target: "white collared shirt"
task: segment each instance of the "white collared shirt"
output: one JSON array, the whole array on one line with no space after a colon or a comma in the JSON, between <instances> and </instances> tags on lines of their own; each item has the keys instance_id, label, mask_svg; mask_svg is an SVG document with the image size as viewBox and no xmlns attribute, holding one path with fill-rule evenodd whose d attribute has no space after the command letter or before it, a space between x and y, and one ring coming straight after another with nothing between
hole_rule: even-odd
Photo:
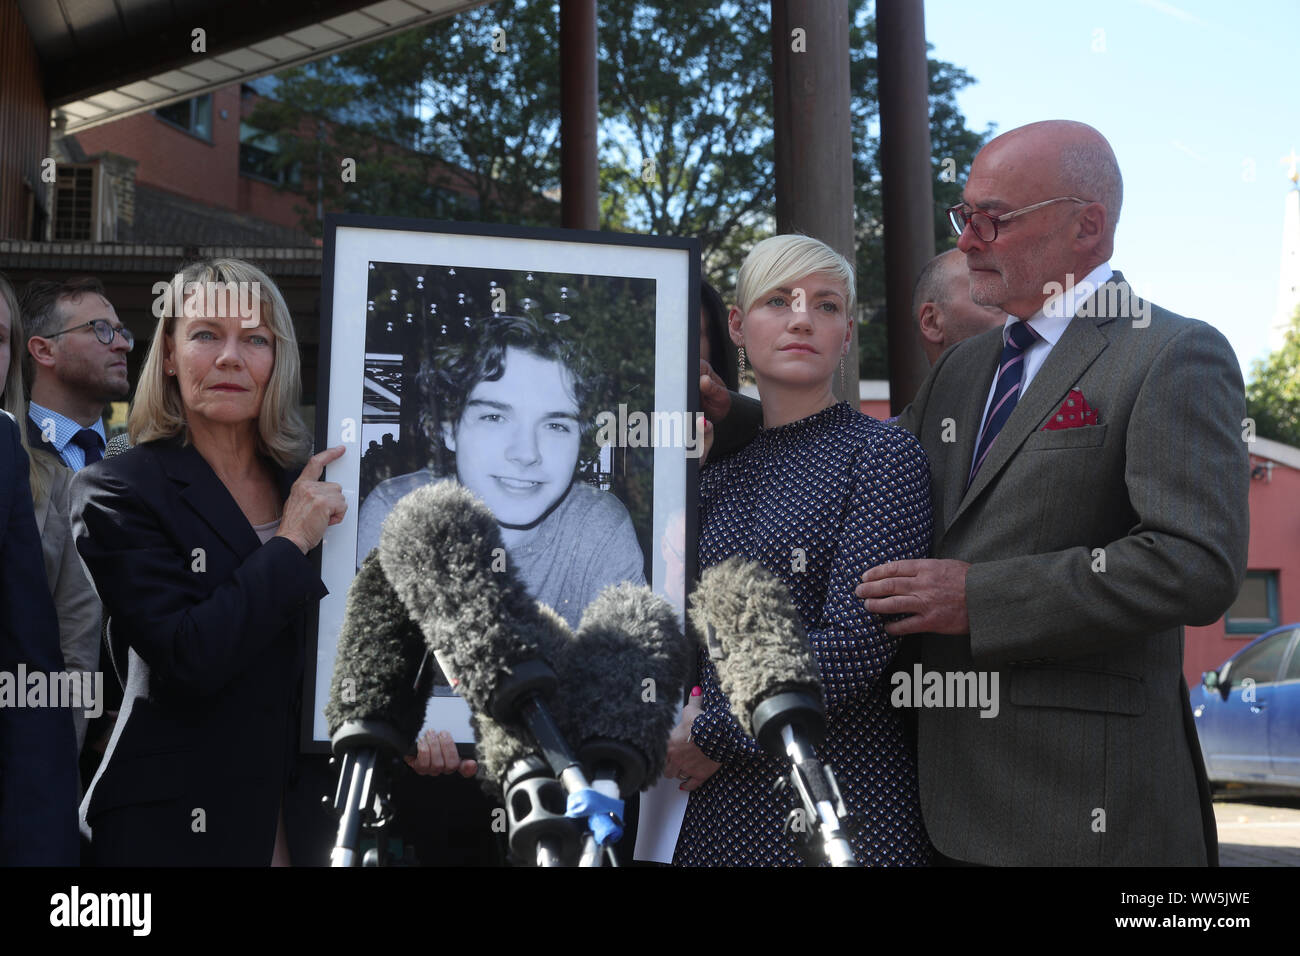
<instances>
[{"instance_id":1,"label":"white collared shirt","mask_svg":"<svg viewBox=\"0 0 1300 956\"><path fill-rule=\"evenodd\" d=\"M1038 371L1076 313L1080 305L1094 294L1099 287L1110 280L1114 273L1108 261L1097 266L1078 282L1065 286L1061 293L1048 299L1040 310L1025 321L1040 336L1025 349L1020 386L1016 401L1020 401ZM987 417L997 385L996 374L990 386L980 423L981 430ZM1019 318L1008 314L1002 332L1003 342L1005 348L1009 328Z\"/></svg>"}]
</instances>

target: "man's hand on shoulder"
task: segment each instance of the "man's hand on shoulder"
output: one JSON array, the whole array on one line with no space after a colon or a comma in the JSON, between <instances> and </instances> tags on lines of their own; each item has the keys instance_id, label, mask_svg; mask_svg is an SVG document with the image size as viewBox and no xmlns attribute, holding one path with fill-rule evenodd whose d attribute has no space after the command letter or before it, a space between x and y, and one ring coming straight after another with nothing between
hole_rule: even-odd
<instances>
[{"instance_id":1,"label":"man's hand on shoulder","mask_svg":"<svg viewBox=\"0 0 1300 956\"><path fill-rule=\"evenodd\" d=\"M886 632L892 636L901 636L914 633L967 634L970 628L966 604L965 587L969 563L945 559L917 559L886 563L867 570L855 590L868 612L883 615L905 614L910 616L884 625Z\"/></svg>"}]
</instances>

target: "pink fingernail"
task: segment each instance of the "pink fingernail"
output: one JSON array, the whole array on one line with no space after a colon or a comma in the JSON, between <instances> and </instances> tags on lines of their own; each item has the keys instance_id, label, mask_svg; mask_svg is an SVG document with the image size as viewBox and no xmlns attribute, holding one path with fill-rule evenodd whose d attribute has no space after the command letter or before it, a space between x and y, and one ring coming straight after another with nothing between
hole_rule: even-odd
<instances>
[{"instance_id":1,"label":"pink fingernail","mask_svg":"<svg viewBox=\"0 0 1300 956\"><path fill-rule=\"evenodd\" d=\"M702 696L702 687L698 686L693 687L690 696L693 698L697 697Z\"/></svg>"}]
</instances>

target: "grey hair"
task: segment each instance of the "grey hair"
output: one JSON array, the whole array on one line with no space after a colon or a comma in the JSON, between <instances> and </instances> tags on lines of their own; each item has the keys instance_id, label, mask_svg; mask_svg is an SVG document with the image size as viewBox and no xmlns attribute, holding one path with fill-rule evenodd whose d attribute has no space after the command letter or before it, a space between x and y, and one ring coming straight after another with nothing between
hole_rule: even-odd
<instances>
[{"instance_id":1,"label":"grey hair","mask_svg":"<svg viewBox=\"0 0 1300 956\"><path fill-rule=\"evenodd\" d=\"M1060 160L1062 176L1079 198L1097 202L1105 207L1107 214L1106 238L1112 242L1120 214L1123 190L1121 173L1113 151L1105 140L1098 137L1099 141L1072 142L1063 146Z\"/></svg>"},{"instance_id":2,"label":"grey hair","mask_svg":"<svg viewBox=\"0 0 1300 956\"><path fill-rule=\"evenodd\" d=\"M929 260L922 269L916 281L912 299L912 317L917 318L924 303L933 302L943 306L947 305L949 298L947 275L950 257L953 253L964 256L959 250L953 249L938 254Z\"/></svg>"}]
</instances>

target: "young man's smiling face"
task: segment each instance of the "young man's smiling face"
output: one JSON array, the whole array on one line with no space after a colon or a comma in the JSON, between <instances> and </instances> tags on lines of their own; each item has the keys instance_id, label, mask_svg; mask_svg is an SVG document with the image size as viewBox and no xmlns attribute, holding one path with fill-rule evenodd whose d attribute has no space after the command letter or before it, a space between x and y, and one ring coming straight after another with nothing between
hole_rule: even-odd
<instances>
[{"instance_id":1,"label":"young man's smiling face","mask_svg":"<svg viewBox=\"0 0 1300 956\"><path fill-rule=\"evenodd\" d=\"M513 347L506 349L503 375L494 381L482 381L472 389L456 427L443 425L444 444L455 454L459 481L481 498L502 526L527 527L540 520L563 496L573 481L580 447L580 418L571 375L562 363Z\"/></svg>"}]
</instances>

